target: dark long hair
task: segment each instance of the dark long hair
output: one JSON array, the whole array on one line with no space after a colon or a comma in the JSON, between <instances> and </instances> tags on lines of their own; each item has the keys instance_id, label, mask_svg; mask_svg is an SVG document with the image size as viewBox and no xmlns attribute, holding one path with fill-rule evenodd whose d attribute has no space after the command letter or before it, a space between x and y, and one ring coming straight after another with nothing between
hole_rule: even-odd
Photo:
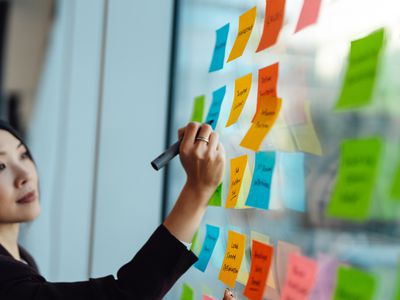
<instances>
[{"instance_id":1,"label":"dark long hair","mask_svg":"<svg viewBox=\"0 0 400 300\"><path fill-rule=\"evenodd\" d=\"M27 154L30 159L35 163L30 150L29 151L29 147L27 146L19 132L15 129L6 121L0 119L0 130L5 130L7 131L20 141L25 147L27 150Z\"/></svg>"}]
</instances>

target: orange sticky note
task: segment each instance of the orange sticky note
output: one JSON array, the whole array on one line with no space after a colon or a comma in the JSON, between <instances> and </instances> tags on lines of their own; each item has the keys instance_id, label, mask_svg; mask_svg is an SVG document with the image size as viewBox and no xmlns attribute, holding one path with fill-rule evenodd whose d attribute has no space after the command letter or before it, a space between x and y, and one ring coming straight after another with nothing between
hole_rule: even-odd
<instances>
[{"instance_id":1,"label":"orange sticky note","mask_svg":"<svg viewBox=\"0 0 400 300\"><path fill-rule=\"evenodd\" d=\"M303 6L301 12L296 28L295 32L297 32L317 22L318 17L320 9L321 1L322 0L304 0Z\"/></svg>"},{"instance_id":2,"label":"orange sticky note","mask_svg":"<svg viewBox=\"0 0 400 300\"><path fill-rule=\"evenodd\" d=\"M259 104L258 110L255 115L253 122L250 128L243 139L240 144L243 147L250 149L254 151L258 151L262 142L272 127L276 120L280 111L281 107L282 100L279 98L270 97L266 97L261 100Z\"/></svg>"},{"instance_id":3,"label":"orange sticky note","mask_svg":"<svg viewBox=\"0 0 400 300\"><path fill-rule=\"evenodd\" d=\"M235 42L228 58L228 62L240 57L243 53L249 39L254 26L256 15L256 7L252 8L240 16L239 20L239 24L238 33Z\"/></svg>"},{"instance_id":4,"label":"orange sticky note","mask_svg":"<svg viewBox=\"0 0 400 300\"><path fill-rule=\"evenodd\" d=\"M243 176L245 172L247 165L248 156L244 155L239 157L231 159L230 165L231 169L231 177L229 189L227 198L226 203L226 208L234 208L236 205L242 185L243 181Z\"/></svg>"},{"instance_id":5,"label":"orange sticky note","mask_svg":"<svg viewBox=\"0 0 400 300\"><path fill-rule=\"evenodd\" d=\"M256 112L259 108L259 103L266 97L277 97L277 83L279 72L279 63L276 63L269 66L263 68L258 70L258 84L257 103L257 107Z\"/></svg>"},{"instance_id":6,"label":"orange sticky note","mask_svg":"<svg viewBox=\"0 0 400 300\"><path fill-rule=\"evenodd\" d=\"M252 73L250 73L238 79L236 79L235 84L235 93L231 109L230 115L227 122L226 127L227 127L235 123L238 119L243 109L249 94L251 88L252 82Z\"/></svg>"},{"instance_id":7,"label":"orange sticky note","mask_svg":"<svg viewBox=\"0 0 400 300\"><path fill-rule=\"evenodd\" d=\"M262 299L272 260L273 251L273 247L263 243L253 240L251 266L249 278L243 294L248 298L254 300L262 300Z\"/></svg>"},{"instance_id":8,"label":"orange sticky note","mask_svg":"<svg viewBox=\"0 0 400 300\"><path fill-rule=\"evenodd\" d=\"M313 260L304 256L300 255L296 253L290 253L289 256L287 272L287 276L283 291L281 296L281 300L305 300L309 299L310 294L314 286L316 278L317 267L317 263Z\"/></svg>"},{"instance_id":9,"label":"orange sticky note","mask_svg":"<svg viewBox=\"0 0 400 300\"><path fill-rule=\"evenodd\" d=\"M284 15L285 7L285 0L266 0L266 9L265 13L264 26L262 36L256 52L263 50L275 44L277 40L283 24Z\"/></svg>"},{"instance_id":10,"label":"orange sticky note","mask_svg":"<svg viewBox=\"0 0 400 300\"><path fill-rule=\"evenodd\" d=\"M220 280L227 285L232 288L235 286L236 279L241 265L244 254L245 242L246 238L245 235L230 230L228 233L228 239L226 251L219 275L219 280Z\"/></svg>"}]
</instances>

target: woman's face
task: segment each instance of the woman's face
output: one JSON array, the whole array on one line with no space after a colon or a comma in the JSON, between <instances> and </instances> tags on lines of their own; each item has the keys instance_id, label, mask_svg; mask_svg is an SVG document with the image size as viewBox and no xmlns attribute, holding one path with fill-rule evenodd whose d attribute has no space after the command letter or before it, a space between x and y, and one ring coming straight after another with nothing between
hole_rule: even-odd
<instances>
[{"instance_id":1,"label":"woman's face","mask_svg":"<svg viewBox=\"0 0 400 300\"><path fill-rule=\"evenodd\" d=\"M31 221L37 217L40 211L38 188L38 179L35 165L28 155L26 147L16 138L6 130L0 130L0 223L17 223Z\"/></svg>"}]
</instances>

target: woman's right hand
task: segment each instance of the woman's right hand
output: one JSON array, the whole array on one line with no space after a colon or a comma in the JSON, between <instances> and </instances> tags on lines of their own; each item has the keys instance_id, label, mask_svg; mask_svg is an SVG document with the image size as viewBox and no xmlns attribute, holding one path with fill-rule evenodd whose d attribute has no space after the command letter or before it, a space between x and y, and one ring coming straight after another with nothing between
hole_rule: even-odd
<instances>
[{"instance_id":1,"label":"woman's right hand","mask_svg":"<svg viewBox=\"0 0 400 300\"><path fill-rule=\"evenodd\" d=\"M186 127L179 129L178 134L181 141L180 150L180 159L187 176L186 186L200 194L208 194L207 201L210 196L211 197L222 180L225 161L225 153L223 145L220 143L218 134L212 130L211 126L207 124L202 124L194 122L190 122ZM205 141L197 138L204 138L210 142Z\"/></svg>"}]
</instances>

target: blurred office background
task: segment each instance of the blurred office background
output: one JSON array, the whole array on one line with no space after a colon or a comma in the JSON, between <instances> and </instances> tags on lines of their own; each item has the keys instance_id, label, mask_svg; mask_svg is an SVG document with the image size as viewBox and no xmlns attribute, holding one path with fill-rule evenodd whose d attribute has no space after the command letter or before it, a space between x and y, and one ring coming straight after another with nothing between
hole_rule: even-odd
<instances>
[{"instance_id":1,"label":"blurred office background","mask_svg":"<svg viewBox=\"0 0 400 300\"><path fill-rule=\"evenodd\" d=\"M161 221L163 172L155 172L149 162L165 148L169 82L173 1L89 0L15 0L0 1L1 13L0 36L1 48L1 115L25 133L37 163L40 177L42 213L36 221L23 227L20 242L33 254L39 265L42 274L50 281L75 281L116 273L119 267L131 259Z\"/></svg>"}]
</instances>

